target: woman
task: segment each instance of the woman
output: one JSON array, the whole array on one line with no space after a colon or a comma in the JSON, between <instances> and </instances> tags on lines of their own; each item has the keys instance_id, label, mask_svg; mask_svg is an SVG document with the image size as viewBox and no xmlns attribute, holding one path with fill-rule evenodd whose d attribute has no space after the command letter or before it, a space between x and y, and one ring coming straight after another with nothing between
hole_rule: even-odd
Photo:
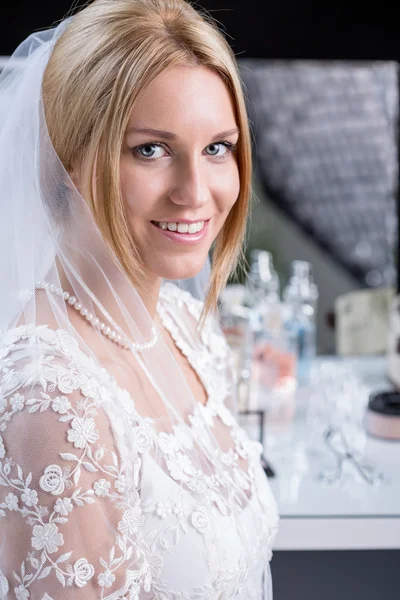
<instances>
[{"instance_id":1,"label":"woman","mask_svg":"<svg viewBox=\"0 0 400 600\"><path fill-rule=\"evenodd\" d=\"M193 600L271 598L269 562L278 519L274 500L260 464L260 445L248 439L233 417L234 387L228 347L219 330L215 314L216 300L240 254L250 190L251 160L247 118L237 68L228 46L213 24L182 0L97 0L53 31L32 35L14 54L28 58L2 74L0 97L2 116L0 139L1 239L0 362L0 597L8 599L134 599ZM205 305L170 281L192 278L201 271L211 248L214 256Z\"/></svg>"}]
</instances>

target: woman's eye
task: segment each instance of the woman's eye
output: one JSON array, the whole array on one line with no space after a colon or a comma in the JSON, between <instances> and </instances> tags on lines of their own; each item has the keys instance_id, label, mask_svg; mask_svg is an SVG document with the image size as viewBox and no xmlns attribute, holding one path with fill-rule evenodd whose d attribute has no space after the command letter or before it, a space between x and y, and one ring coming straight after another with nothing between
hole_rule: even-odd
<instances>
[{"instance_id":1,"label":"woman's eye","mask_svg":"<svg viewBox=\"0 0 400 600\"><path fill-rule=\"evenodd\" d=\"M234 145L226 142L220 142L216 143L209 144L206 148L206 153L210 156L214 156L218 158L223 158L230 152L234 151Z\"/></svg>"},{"instance_id":2,"label":"woman's eye","mask_svg":"<svg viewBox=\"0 0 400 600\"><path fill-rule=\"evenodd\" d=\"M138 147L133 150L134 154L138 155L139 158L148 159L156 159L165 157L166 149L162 145L154 143L149 143L151 144L146 144Z\"/></svg>"}]
</instances>

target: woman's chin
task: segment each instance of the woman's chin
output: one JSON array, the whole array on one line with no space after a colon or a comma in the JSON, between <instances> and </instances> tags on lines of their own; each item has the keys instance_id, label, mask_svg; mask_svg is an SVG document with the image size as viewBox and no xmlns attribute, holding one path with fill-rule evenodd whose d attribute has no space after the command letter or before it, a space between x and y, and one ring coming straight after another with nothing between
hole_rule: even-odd
<instances>
[{"instance_id":1,"label":"woman's chin","mask_svg":"<svg viewBox=\"0 0 400 600\"><path fill-rule=\"evenodd\" d=\"M169 265L162 268L157 269L157 273L161 278L172 281L177 280L185 279L189 279L194 277L201 271L205 264L206 260L201 261L194 261L190 262L185 260L186 264L176 265Z\"/></svg>"}]
</instances>

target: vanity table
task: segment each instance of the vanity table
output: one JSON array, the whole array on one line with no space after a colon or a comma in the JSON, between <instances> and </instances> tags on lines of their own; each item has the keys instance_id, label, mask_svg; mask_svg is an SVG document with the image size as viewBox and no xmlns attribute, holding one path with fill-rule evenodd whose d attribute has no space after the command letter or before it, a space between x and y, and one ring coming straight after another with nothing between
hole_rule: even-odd
<instances>
[{"instance_id":1,"label":"vanity table","mask_svg":"<svg viewBox=\"0 0 400 600\"><path fill-rule=\"evenodd\" d=\"M270 482L279 506L281 522L275 545L277 550L343 550L366 549L400 549L400 442L382 440L366 434L363 443L363 455L358 462L376 468L384 477L379 485L371 485L361 479L350 464L348 481L344 483L324 484L319 479L320 472L325 468L335 470L335 456L326 444L321 446L318 452L314 452L308 440L317 438L311 430L312 420L307 423L307 413L310 390L304 389L297 392L296 399L295 415L292 423L274 425L266 423L265 454L276 470L276 475ZM369 392L392 389L386 378L386 357L341 358L326 357L317 359L319 363L336 369L339 377L343 367L351 368ZM365 406L369 402L366 395Z\"/></svg>"},{"instance_id":2,"label":"vanity table","mask_svg":"<svg viewBox=\"0 0 400 600\"><path fill-rule=\"evenodd\" d=\"M298 390L295 395L294 418L284 423L269 423L266 416L264 442L264 454L276 473L269 481L278 503L281 520L275 544L272 566L274 585L274 600L370 600L380 598L384 600L400 600L398 573L400 561L400 442L381 440L359 432L359 437L349 440L350 446L357 446L363 455L356 463L374 468L384 477L380 483L372 485L359 476L351 463L345 466L341 478L329 484L320 480L321 473L335 473L336 455L320 437L323 428L324 410L319 414L320 420L310 417L310 403L318 401L318 395L311 387ZM326 402L350 373L359 380L361 386L357 389L359 408L367 405L370 392L393 389L386 377L386 357L337 358L338 357L318 357L315 366L337 374L336 385L328 384L320 402ZM320 380L319 389L323 387Z\"/></svg>"}]
</instances>

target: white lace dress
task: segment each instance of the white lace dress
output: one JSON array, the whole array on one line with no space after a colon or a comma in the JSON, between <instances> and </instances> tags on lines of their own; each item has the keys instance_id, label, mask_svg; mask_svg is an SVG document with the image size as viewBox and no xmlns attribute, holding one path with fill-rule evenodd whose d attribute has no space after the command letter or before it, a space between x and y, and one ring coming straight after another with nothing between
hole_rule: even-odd
<instances>
[{"instance_id":1,"label":"white lace dress","mask_svg":"<svg viewBox=\"0 0 400 600\"><path fill-rule=\"evenodd\" d=\"M195 349L180 323L180 316L184 310L196 323L202 304L172 284L165 284L162 289L158 310L160 318L201 379L208 394L207 405L198 405L189 420L195 436L220 422L229 433L233 448L220 454L234 470L249 498L245 508L229 513L218 492L218 478L202 476L191 467L186 455L193 441L177 426L171 434L157 432L149 419L140 417L130 396L105 369L101 369L79 349L76 341L67 332L46 327L21 327L8 331L0 340L0 599L36 600L93 599L170 600L272 599L269 564L278 523L277 508L266 477L259 464L261 444L249 440L225 404L232 382L226 380L226 366L229 350L224 339L206 326L201 337L201 349ZM155 448L163 455L168 468L162 469L152 458L151 450ZM37 351L36 361L23 361L33 346ZM247 472L235 464L239 458L247 460Z\"/></svg>"}]
</instances>

